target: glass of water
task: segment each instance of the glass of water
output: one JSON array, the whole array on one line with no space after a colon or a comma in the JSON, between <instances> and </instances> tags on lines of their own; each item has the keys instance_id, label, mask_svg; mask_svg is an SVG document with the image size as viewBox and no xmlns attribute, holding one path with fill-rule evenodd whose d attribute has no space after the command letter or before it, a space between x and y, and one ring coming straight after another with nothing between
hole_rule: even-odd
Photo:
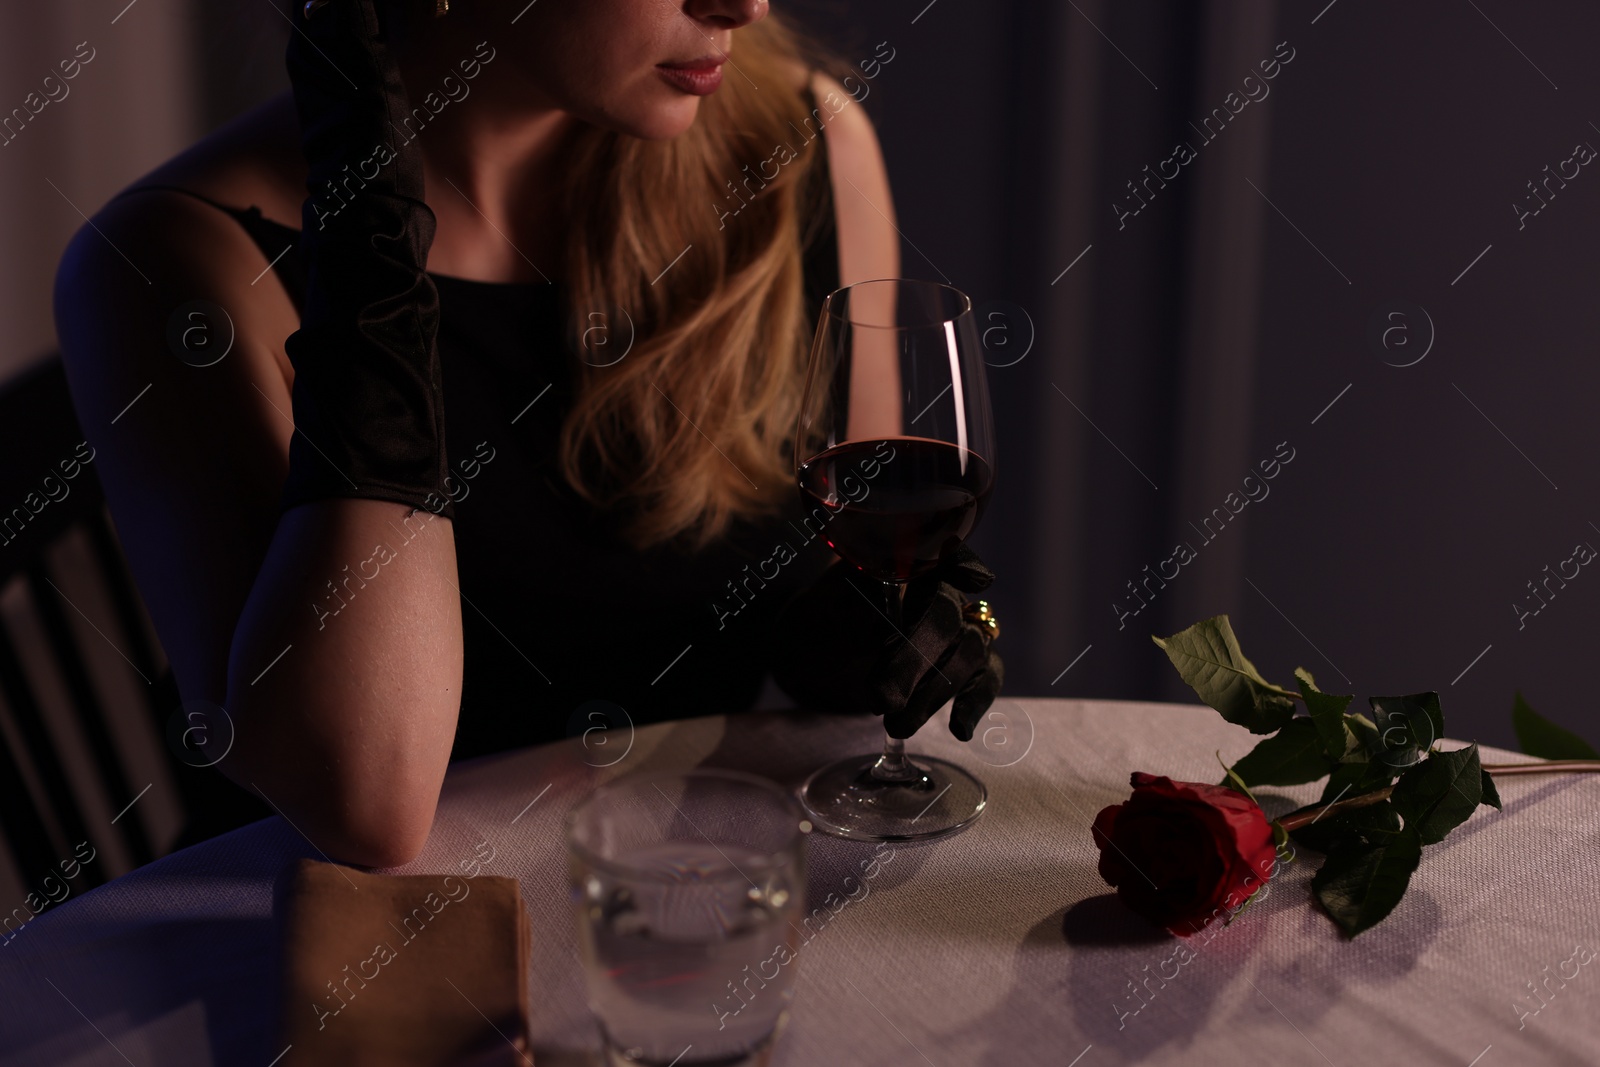
<instances>
[{"instance_id":1,"label":"glass of water","mask_svg":"<svg viewBox=\"0 0 1600 1067\"><path fill-rule=\"evenodd\" d=\"M573 811L567 822L571 891L585 967L589 1003L600 1025L608 1063L617 1067L765 1064L792 997L805 892L804 843L811 826L792 797L772 781L739 772L701 769L630 776L605 785Z\"/></svg>"}]
</instances>

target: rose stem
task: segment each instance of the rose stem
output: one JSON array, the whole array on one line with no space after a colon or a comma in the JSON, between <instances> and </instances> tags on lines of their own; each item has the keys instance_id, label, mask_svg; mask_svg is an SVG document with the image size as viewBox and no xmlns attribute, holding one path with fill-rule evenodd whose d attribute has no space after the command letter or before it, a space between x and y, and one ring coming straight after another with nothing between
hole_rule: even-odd
<instances>
[{"instance_id":1,"label":"rose stem","mask_svg":"<svg viewBox=\"0 0 1600 1067\"><path fill-rule=\"evenodd\" d=\"M1314 822L1330 812L1336 814L1381 802L1391 796L1393 785L1367 794L1310 809L1276 821L1285 831L1289 832ZM1483 765L1481 769L1496 776L1504 776L1546 773L1569 773L1600 772L1600 760L1580 760L1537 763Z\"/></svg>"},{"instance_id":2,"label":"rose stem","mask_svg":"<svg viewBox=\"0 0 1600 1067\"><path fill-rule=\"evenodd\" d=\"M1533 763L1483 765L1482 769L1496 775L1509 775L1564 772L1574 773L1589 772L1600 772L1600 760L1570 760Z\"/></svg>"},{"instance_id":3,"label":"rose stem","mask_svg":"<svg viewBox=\"0 0 1600 1067\"><path fill-rule=\"evenodd\" d=\"M1289 832L1316 821L1322 816L1331 812L1339 813L1378 803L1388 798L1394 789L1392 785L1376 791L1301 812L1295 815L1277 820L1278 825L1285 831Z\"/></svg>"}]
</instances>

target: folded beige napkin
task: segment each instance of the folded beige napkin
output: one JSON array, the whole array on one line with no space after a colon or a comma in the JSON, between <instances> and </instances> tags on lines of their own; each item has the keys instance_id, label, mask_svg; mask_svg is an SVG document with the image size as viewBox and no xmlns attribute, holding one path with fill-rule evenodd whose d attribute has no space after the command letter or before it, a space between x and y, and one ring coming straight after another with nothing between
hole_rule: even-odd
<instances>
[{"instance_id":1,"label":"folded beige napkin","mask_svg":"<svg viewBox=\"0 0 1600 1067\"><path fill-rule=\"evenodd\" d=\"M284 868L274 889L280 952L279 1042L268 1057L287 1050L278 1066L317 1065L408 1067L530 1065L527 989L529 930L516 879L497 876L422 875L402 876L371 874L334 864L302 859Z\"/></svg>"}]
</instances>

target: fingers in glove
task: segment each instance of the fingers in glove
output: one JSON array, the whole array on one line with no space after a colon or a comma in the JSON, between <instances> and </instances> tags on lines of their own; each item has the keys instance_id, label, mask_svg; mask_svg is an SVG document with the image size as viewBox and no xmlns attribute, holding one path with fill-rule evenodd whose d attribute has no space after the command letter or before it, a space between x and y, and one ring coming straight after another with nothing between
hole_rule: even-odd
<instances>
[{"instance_id":1,"label":"fingers in glove","mask_svg":"<svg viewBox=\"0 0 1600 1067\"><path fill-rule=\"evenodd\" d=\"M953 553L942 562L937 572L942 580L965 593L975 594L985 590L995 581L995 575L969 546L963 541Z\"/></svg>"},{"instance_id":2,"label":"fingers in glove","mask_svg":"<svg viewBox=\"0 0 1600 1067\"><path fill-rule=\"evenodd\" d=\"M353 173L363 161L372 161L376 145L385 145L395 160L392 165L378 167L375 175L360 174L363 191L423 201L424 193L420 150L410 142L398 144L397 126L410 116L409 100L396 62L388 46L388 31L380 22L377 0L332 0L308 14L297 13L286 51L286 62L302 132L302 146L309 166L308 187L318 193L326 182L338 178L348 163Z\"/></svg>"},{"instance_id":3,"label":"fingers in glove","mask_svg":"<svg viewBox=\"0 0 1600 1067\"><path fill-rule=\"evenodd\" d=\"M976 627L964 627L954 641L950 642L937 659L927 663L902 703L885 712L885 729L893 737L910 737L948 701L963 690L970 678L986 669L989 656L984 638Z\"/></svg>"},{"instance_id":4,"label":"fingers in glove","mask_svg":"<svg viewBox=\"0 0 1600 1067\"><path fill-rule=\"evenodd\" d=\"M949 723L951 732L962 741L970 741L979 722L997 697L1003 684L1004 668L999 655L991 650L986 668L973 674L957 694L953 703Z\"/></svg>"},{"instance_id":5,"label":"fingers in glove","mask_svg":"<svg viewBox=\"0 0 1600 1067\"><path fill-rule=\"evenodd\" d=\"M908 583L902 607L902 628L908 630L940 599L951 601L959 607L966 604L966 595L982 592L991 585L995 576L964 542L933 571Z\"/></svg>"},{"instance_id":6,"label":"fingers in glove","mask_svg":"<svg viewBox=\"0 0 1600 1067\"><path fill-rule=\"evenodd\" d=\"M924 674L947 657L951 646L966 628L958 601L939 595L919 616L888 637L874 675L885 715L902 707Z\"/></svg>"}]
</instances>

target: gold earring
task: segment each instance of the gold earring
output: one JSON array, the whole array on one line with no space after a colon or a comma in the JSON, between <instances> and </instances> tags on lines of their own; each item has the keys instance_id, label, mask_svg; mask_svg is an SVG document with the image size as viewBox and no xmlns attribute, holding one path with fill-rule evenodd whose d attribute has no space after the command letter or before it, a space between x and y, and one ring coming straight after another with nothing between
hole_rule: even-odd
<instances>
[{"instance_id":1,"label":"gold earring","mask_svg":"<svg viewBox=\"0 0 1600 1067\"><path fill-rule=\"evenodd\" d=\"M435 18L444 16L449 10L449 0L436 0L435 13Z\"/></svg>"}]
</instances>

